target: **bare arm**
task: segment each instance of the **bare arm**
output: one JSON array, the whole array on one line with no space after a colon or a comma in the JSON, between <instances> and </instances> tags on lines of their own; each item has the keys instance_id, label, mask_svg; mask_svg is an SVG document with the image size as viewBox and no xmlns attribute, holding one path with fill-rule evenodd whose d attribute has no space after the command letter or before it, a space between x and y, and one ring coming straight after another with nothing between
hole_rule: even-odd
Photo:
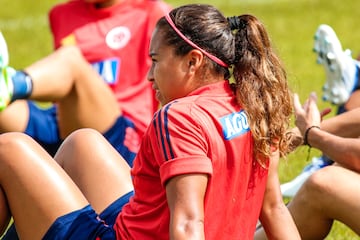
<instances>
[{"instance_id":1,"label":"bare arm","mask_svg":"<svg viewBox=\"0 0 360 240\"><path fill-rule=\"evenodd\" d=\"M187 175L181 175L173 178L167 183L166 187L167 199L170 211L170 240L190 240L194 239L205 240L204 227L204 198L206 190L208 178L206 174L189 174Z\"/></svg>"},{"instance_id":2,"label":"bare arm","mask_svg":"<svg viewBox=\"0 0 360 240\"><path fill-rule=\"evenodd\" d=\"M347 138L339 137L335 135L328 133L319 129L312 129L308 135L308 141L312 147L314 147L320 150L327 156L331 159L338 163L347 168L355 171L360 172L360 138Z\"/></svg>"},{"instance_id":3,"label":"bare arm","mask_svg":"<svg viewBox=\"0 0 360 240\"><path fill-rule=\"evenodd\" d=\"M325 120L321 122L320 127L325 131L341 137L355 138L360 136L360 108L356 108L356 109L351 110L333 117Z\"/></svg>"},{"instance_id":4,"label":"bare arm","mask_svg":"<svg viewBox=\"0 0 360 240\"><path fill-rule=\"evenodd\" d=\"M329 133L339 136L339 137L354 138L360 137L360 108L356 108L351 110L335 116L324 120L319 123L321 129ZM298 127L294 127L291 131L295 134L292 143L292 147L293 145L292 151L303 144L303 136ZM327 109L320 113L321 118L330 112Z\"/></svg>"},{"instance_id":5,"label":"bare arm","mask_svg":"<svg viewBox=\"0 0 360 240\"><path fill-rule=\"evenodd\" d=\"M263 204L260 215L260 220L265 231L268 239L300 239L300 236L293 220L287 208L284 203L281 195L279 178L278 177L278 170L279 154L278 152L274 152L270 160L269 172L265 194ZM262 230L255 233L255 239L266 239Z\"/></svg>"},{"instance_id":6,"label":"bare arm","mask_svg":"<svg viewBox=\"0 0 360 240\"><path fill-rule=\"evenodd\" d=\"M303 136L310 126L321 126L321 130L317 128L312 128L308 133L308 143L312 146L322 151L327 156L336 162L350 169L360 172L360 139L358 138L360 114L360 109L356 109L340 115L323 123L320 125L320 114L316 102L316 95L311 94L304 106L301 106L298 96L295 94L294 102L296 121L296 125ZM343 138L344 134L348 136L353 135L355 138ZM335 122L336 127L329 128L330 124ZM335 132L340 135L340 137L326 131ZM340 123L336 123L337 119ZM342 128L345 133L343 133Z\"/></svg>"}]
</instances>

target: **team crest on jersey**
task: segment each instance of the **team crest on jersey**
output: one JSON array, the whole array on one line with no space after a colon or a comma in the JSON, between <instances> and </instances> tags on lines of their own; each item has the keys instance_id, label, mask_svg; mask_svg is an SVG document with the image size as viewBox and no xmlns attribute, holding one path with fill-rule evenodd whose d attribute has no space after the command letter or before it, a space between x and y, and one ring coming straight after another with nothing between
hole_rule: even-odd
<instances>
[{"instance_id":1,"label":"team crest on jersey","mask_svg":"<svg viewBox=\"0 0 360 240\"><path fill-rule=\"evenodd\" d=\"M107 83L111 85L116 83L118 77L120 66L120 61L119 59L111 58L113 59L108 59L101 61L93 63L92 64L93 67L105 81Z\"/></svg>"},{"instance_id":2,"label":"team crest on jersey","mask_svg":"<svg viewBox=\"0 0 360 240\"><path fill-rule=\"evenodd\" d=\"M232 113L221 118L220 119L221 124L222 126L224 137L226 140L230 140L240 135L242 135L250 130L247 118L245 113L242 109L242 111L234 113Z\"/></svg>"},{"instance_id":3,"label":"team crest on jersey","mask_svg":"<svg viewBox=\"0 0 360 240\"><path fill-rule=\"evenodd\" d=\"M120 49L126 46L129 41L131 37L131 35L130 31L127 27L121 26L117 27L116 27L110 30L106 36L106 40L105 38L106 44L112 49L116 49L114 50Z\"/></svg>"}]
</instances>

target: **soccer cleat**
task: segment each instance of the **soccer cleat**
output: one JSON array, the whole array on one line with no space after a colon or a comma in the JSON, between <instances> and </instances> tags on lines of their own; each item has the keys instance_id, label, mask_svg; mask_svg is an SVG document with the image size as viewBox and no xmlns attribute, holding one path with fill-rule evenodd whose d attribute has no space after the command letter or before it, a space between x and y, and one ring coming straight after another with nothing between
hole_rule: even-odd
<instances>
[{"instance_id":1,"label":"soccer cleat","mask_svg":"<svg viewBox=\"0 0 360 240\"><path fill-rule=\"evenodd\" d=\"M295 195L306 180L316 171L333 163L333 161L324 156L320 156L322 157L316 157L312 158L312 162L304 168L302 172L295 178L291 181L280 185L282 196L285 197L294 197Z\"/></svg>"},{"instance_id":2,"label":"soccer cleat","mask_svg":"<svg viewBox=\"0 0 360 240\"><path fill-rule=\"evenodd\" d=\"M9 59L7 45L5 40L0 30L0 67L7 66L9 62Z\"/></svg>"},{"instance_id":3,"label":"soccer cleat","mask_svg":"<svg viewBox=\"0 0 360 240\"><path fill-rule=\"evenodd\" d=\"M326 81L323 87L323 100L328 101L336 105L342 105L348 100L351 94L358 86L358 70L357 61L352 58L350 49L343 51L341 44L334 30L328 25L323 24L318 27L314 37L314 51L317 55L317 63L324 66L326 75Z\"/></svg>"},{"instance_id":4,"label":"soccer cleat","mask_svg":"<svg viewBox=\"0 0 360 240\"><path fill-rule=\"evenodd\" d=\"M0 31L0 111L4 110L8 105L11 101L11 100L13 93L13 83L11 78L16 72L14 69L8 66L9 59L6 41L5 40L3 36Z\"/></svg>"}]
</instances>

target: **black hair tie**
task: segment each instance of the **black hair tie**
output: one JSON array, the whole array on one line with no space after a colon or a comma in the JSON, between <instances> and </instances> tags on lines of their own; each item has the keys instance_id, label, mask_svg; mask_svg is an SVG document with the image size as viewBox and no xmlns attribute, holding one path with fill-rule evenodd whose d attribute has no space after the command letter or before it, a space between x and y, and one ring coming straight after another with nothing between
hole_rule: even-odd
<instances>
[{"instance_id":1,"label":"black hair tie","mask_svg":"<svg viewBox=\"0 0 360 240\"><path fill-rule=\"evenodd\" d=\"M238 16L235 16L231 17L227 17L227 19L229 23L230 28L231 30L235 30L240 28L240 20Z\"/></svg>"},{"instance_id":2,"label":"black hair tie","mask_svg":"<svg viewBox=\"0 0 360 240\"><path fill-rule=\"evenodd\" d=\"M247 26L247 21L243 19L239 19L241 18L237 16L232 16L234 17L228 17L227 19L229 23L230 29L233 30L238 30L245 29Z\"/></svg>"}]
</instances>

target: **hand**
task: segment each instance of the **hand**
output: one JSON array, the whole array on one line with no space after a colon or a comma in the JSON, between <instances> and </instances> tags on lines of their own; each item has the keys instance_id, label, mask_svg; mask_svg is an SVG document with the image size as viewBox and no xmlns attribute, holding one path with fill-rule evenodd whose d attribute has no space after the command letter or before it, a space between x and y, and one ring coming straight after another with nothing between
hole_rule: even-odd
<instances>
[{"instance_id":1,"label":"hand","mask_svg":"<svg viewBox=\"0 0 360 240\"><path fill-rule=\"evenodd\" d=\"M321 116L321 120L323 120L323 117L330 113L331 112L331 108L326 108L320 112Z\"/></svg>"},{"instance_id":2,"label":"hand","mask_svg":"<svg viewBox=\"0 0 360 240\"><path fill-rule=\"evenodd\" d=\"M303 136L306 130L307 129L312 126L320 126L320 121L321 123L322 116L326 115L329 111L325 109L322 114L320 113L316 104L317 98L316 93L312 92L309 97L306 101L304 105L302 107L301 105L298 94L294 94L294 101L295 119L295 123L297 127Z\"/></svg>"},{"instance_id":3,"label":"hand","mask_svg":"<svg viewBox=\"0 0 360 240\"><path fill-rule=\"evenodd\" d=\"M288 153L292 152L296 149L303 144L303 136L302 134L297 127L295 127L290 130L291 134L290 136L291 136Z\"/></svg>"}]
</instances>

